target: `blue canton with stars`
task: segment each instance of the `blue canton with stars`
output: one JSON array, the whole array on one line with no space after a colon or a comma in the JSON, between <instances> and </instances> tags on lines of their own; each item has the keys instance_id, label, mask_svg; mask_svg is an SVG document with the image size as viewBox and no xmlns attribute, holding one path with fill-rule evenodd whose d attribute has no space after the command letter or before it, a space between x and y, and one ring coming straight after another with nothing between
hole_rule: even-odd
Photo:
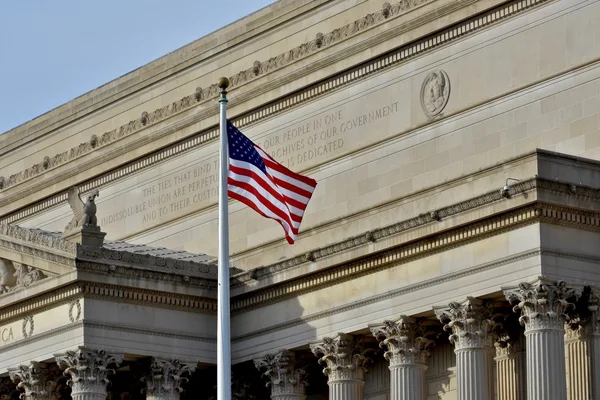
<instances>
[{"instance_id":1,"label":"blue canton with stars","mask_svg":"<svg viewBox=\"0 0 600 400\"><path fill-rule=\"evenodd\" d=\"M227 119L228 149L230 158L241 161L253 164L257 168L267 174L266 168L263 159L256 150L253 143L244 135Z\"/></svg>"}]
</instances>

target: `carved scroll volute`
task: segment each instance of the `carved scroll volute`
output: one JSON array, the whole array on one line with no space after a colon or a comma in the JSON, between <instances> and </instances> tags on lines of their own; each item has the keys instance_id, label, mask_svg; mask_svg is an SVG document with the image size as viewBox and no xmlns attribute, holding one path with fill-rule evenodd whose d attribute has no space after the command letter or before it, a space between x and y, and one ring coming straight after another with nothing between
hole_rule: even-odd
<instances>
[{"instance_id":1,"label":"carved scroll volute","mask_svg":"<svg viewBox=\"0 0 600 400\"><path fill-rule=\"evenodd\" d=\"M17 384L17 388L23 392L20 397L23 400L51 400L53 397L53 391L55 383L52 379L52 375L46 364L42 363L32 362L28 365L24 365L14 368L8 370L11 380Z\"/></svg>"},{"instance_id":2,"label":"carved scroll volute","mask_svg":"<svg viewBox=\"0 0 600 400\"><path fill-rule=\"evenodd\" d=\"M431 339L433 335L425 324L424 321L402 315L398 320L394 321L385 320L382 324L370 326L371 333L380 341L380 347L388 350L384 353L384 357L390 362L390 366L402 364L419 364L426 365L430 357L430 350L434 343Z\"/></svg>"},{"instance_id":3,"label":"carved scroll volute","mask_svg":"<svg viewBox=\"0 0 600 400\"><path fill-rule=\"evenodd\" d=\"M366 372L366 364L371 361L368 356L369 350L365 350L361 338L348 334L340 333L335 337L326 337L320 342L310 344L311 350L315 356L320 357L319 363L326 365L323 372L328 378L330 382L334 381L353 380L363 380Z\"/></svg>"},{"instance_id":4,"label":"carved scroll volute","mask_svg":"<svg viewBox=\"0 0 600 400\"><path fill-rule=\"evenodd\" d=\"M306 377L306 372L299 364L294 352L286 350L282 350L274 354L268 354L261 358L254 360L254 364L259 371L263 371L263 376L268 379L267 386L271 388L271 394L273 398L286 394L305 395Z\"/></svg>"},{"instance_id":5,"label":"carved scroll volute","mask_svg":"<svg viewBox=\"0 0 600 400\"><path fill-rule=\"evenodd\" d=\"M444 324L444 330L450 332L450 342L454 344L456 349L471 348L493 348L493 343L496 336L494 329L497 324L492 318L492 309L489 303L476 298L468 297L466 301L461 303L457 302L452 302L446 307L441 308L437 307L435 309L436 317Z\"/></svg>"},{"instance_id":6,"label":"carved scroll volute","mask_svg":"<svg viewBox=\"0 0 600 400\"><path fill-rule=\"evenodd\" d=\"M188 381L187 375L191 374L194 370L195 366L188 364L184 364L177 360L166 360L157 358L153 358L151 362L150 373L141 380L146 383L146 387L145 391L148 399L168 399L175 400L179 399L180 395L183 390L182 385Z\"/></svg>"},{"instance_id":7,"label":"carved scroll volute","mask_svg":"<svg viewBox=\"0 0 600 400\"><path fill-rule=\"evenodd\" d=\"M525 328L526 332L539 329L545 329L564 330L564 323L569 321L570 317L568 313L575 310L575 305L568 300L571 299L577 299L582 293L575 289L567 287L565 282L560 281L555 284L540 280L534 284L528 283L520 283L517 288L504 289L504 293L508 301L514 305L513 310L521 315L519 321Z\"/></svg>"},{"instance_id":8,"label":"carved scroll volute","mask_svg":"<svg viewBox=\"0 0 600 400\"><path fill-rule=\"evenodd\" d=\"M79 347L78 349L55 355L56 362L60 367L65 368L64 374L70 378L68 382L72 389L72 395L74 399L79 398L82 393L92 394L92 397L104 398L106 395L106 389L109 382L108 377L116 372L110 366L118 367L121 363L123 359L121 355L109 355L103 350L94 350L83 347Z\"/></svg>"}]
</instances>

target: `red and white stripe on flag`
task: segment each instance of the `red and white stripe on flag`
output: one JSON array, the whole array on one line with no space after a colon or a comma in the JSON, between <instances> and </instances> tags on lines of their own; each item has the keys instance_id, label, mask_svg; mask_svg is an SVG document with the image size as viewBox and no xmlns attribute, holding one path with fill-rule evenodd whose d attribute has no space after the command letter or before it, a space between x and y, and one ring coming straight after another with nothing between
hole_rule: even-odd
<instances>
[{"instance_id":1,"label":"red and white stripe on flag","mask_svg":"<svg viewBox=\"0 0 600 400\"><path fill-rule=\"evenodd\" d=\"M259 147L252 142L228 121L227 124L229 159L228 184L228 195L247 205L264 217L276 220L283 227L288 243L293 244L299 231L300 224L309 201L316 187L317 183L314 179L295 173L276 161Z\"/></svg>"}]
</instances>

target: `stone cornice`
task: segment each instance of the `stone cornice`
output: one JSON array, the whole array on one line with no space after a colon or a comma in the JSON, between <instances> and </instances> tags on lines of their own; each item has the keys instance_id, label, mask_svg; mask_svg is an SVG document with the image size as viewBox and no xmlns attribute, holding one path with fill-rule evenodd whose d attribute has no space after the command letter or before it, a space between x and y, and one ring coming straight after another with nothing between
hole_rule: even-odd
<instances>
[{"instance_id":1,"label":"stone cornice","mask_svg":"<svg viewBox=\"0 0 600 400\"><path fill-rule=\"evenodd\" d=\"M187 295L156 290L129 287L98 282L79 281L22 301L12 305L0 308L0 324L5 324L20 319L26 314L38 313L69 303L75 299L87 298L106 299L116 299L120 302L177 310L193 311L197 313L216 314L217 308L216 296L212 298Z\"/></svg>"},{"instance_id":2,"label":"stone cornice","mask_svg":"<svg viewBox=\"0 0 600 400\"><path fill-rule=\"evenodd\" d=\"M247 126L285 111L363 78L396 65L441 45L463 37L467 33L474 32L549 0L522 0L508 3L418 41L407 45L357 67L272 103L260 109L233 119L238 127ZM47 158L27 170L23 171L4 181L4 187L8 188L48 170L50 165L62 165L72 155L76 158L95 150L110 142L127 136L175 114L189 110L201 102L211 100L216 93L216 85L198 91L151 113L143 112L139 118L99 137L93 136L86 142L58 156L58 164ZM218 129L214 127L199 133L169 148L148 156L105 176L85 182L79 189L83 192L97 188L113 180L139 171L154 163L204 145L218 137ZM145 135L125 146L108 155L92 158L73 169L55 173L52 179L43 181L45 185L61 182L76 171L87 170L177 130L216 115L218 108L216 103L151 135ZM331 38L331 44L390 20L392 13L386 19L383 14L397 10L399 16L408 11L402 4L409 4L403 1L382 9L345 26L313 40L299 47L303 49L302 58L323 49L328 45L315 46L317 42L325 40L326 36ZM11 222L66 201L65 191L54 195L40 203L28 207L13 214L6 221ZM264 68L264 74L288 64L285 55L298 50L292 50L265 62L257 64L237 75L252 78L257 65L260 77L261 65L272 65ZM4 207L15 199L31 195L34 189L30 187L8 192L0 201L0 207ZM449 6L445 11L433 10L427 18L423 17L421 23L427 22L428 18L439 18L441 14L452 12L458 7L467 6L470 2L460 2ZM241 95L230 101L231 107L244 99ZM248 98L257 97L254 90L243 95ZM272 81L271 85L283 85L284 81ZM406 30L412 24L405 24L397 29ZM320 60L317 67L322 68L325 60ZM418 0L419 5L433 0ZM236 75L229 80L244 80ZM350 54L354 50L348 48L343 51ZM360 47L374 44L359 43ZM271 90L264 85L261 90Z\"/></svg>"},{"instance_id":3,"label":"stone cornice","mask_svg":"<svg viewBox=\"0 0 600 400\"><path fill-rule=\"evenodd\" d=\"M39 174L44 173L60 165L80 157L108 144L172 116L197 105L213 101L219 96L220 89L215 83L205 88L198 87L194 93L154 111L150 112L143 111L139 118L112 130L99 135L92 135L88 141L59 154L44 159L23 171L11 175L6 179L0 175L0 191L25 181ZM314 39L298 46L286 52L264 61L255 61L251 67L234 75L229 78L230 90L234 89L248 82L301 59L362 32L372 27L386 22L433 0L415 0L410 2L404 1L397 2L392 5L386 2L381 9L333 30L325 34L317 33ZM216 107L211 107L212 112Z\"/></svg>"},{"instance_id":4,"label":"stone cornice","mask_svg":"<svg viewBox=\"0 0 600 400\"><path fill-rule=\"evenodd\" d=\"M175 273L179 275L199 277L207 279L216 279L217 273L217 266L213 263L204 263L180 259L161 257L150 254L142 254L121 250L114 250L106 248L100 248L77 246L77 259L83 261L88 261L101 264L112 265L118 265L131 268L141 269L147 271L154 271L160 273ZM118 272L114 269L107 272Z\"/></svg>"},{"instance_id":5,"label":"stone cornice","mask_svg":"<svg viewBox=\"0 0 600 400\"><path fill-rule=\"evenodd\" d=\"M231 309L234 314L283 300L350 280L445 251L535 223L545 223L570 226L579 229L600 232L600 213L573 208L537 202L488 219L434 235L403 245L329 268L315 273L232 297Z\"/></svg>"},{"instance_id":6,"label":"stone cornice","mask_svg":"<svg viewBox=\"0 0 600 400\"><path fill-rule=\"evenodd\" d=\"M275 8L268 6L176 50L114 80L72 100L38 117L4 133L0 142L3 148L30 136L36 137L62 125L69 123L125 97L152 84L176 74L185 69L207 59L224 50L230 49L253 37L258 36L269 30L274 25L285 23L304 13L313 11L330 0L299 1L293 0L279 0Z\"/></svg>"},{"instance_id":7,"label":"stone cornice","mask_svg":"<svg viewBox=\"0 0 600 400\"><path fill-rule=\"evenodd\" d=\"M84 271L96 274L108 275L127 278L145 279L201 288L210 292L214 292L216 297L217 283L216 276L211 278L196 277L191 274L183 274L165 268L161 270L157 268L138 268L130 266L115 265L111 263L105 264L98 262L92 262L85 261L76 263L78 271Z\"/></svg>"},{"instance_id":8,"label":"stone cornice","mask_svg":"<svg viewBox=\"0 0 600 400\"><path fill-rule=\"evenodd\" d=\"M349 238L341 242L336 243L314 250L302 255L267 266L261 267L236 275L232 288L242 287L246 284L305 263L314 261L383 239L402 232L442 220L467 211L499 201L506 200L499 190L494 190L476 197L436 210L431 211L412 218ZM572 196L576 198L600 200L600 190L583 186L577 186L567 183L539 178L532 178L515 183L510 189L509 196L513 196L536 190Z\"/></svg>"},{"instance_id":9,"label":"stone cornice","mask_svg":"<svg viewBox=\"0 0 600 400\"><path fill-rule=\"evenodd\" d=\"M212 298L193 296L155 290L137 288L94 282L78 282L81 288L81 292L84 298L118 298L120 302L124 302L148 306L181 310L191 310L198 312L212 314L216 314L217 308L216 296Z\"/></svg>"},{"instance_id":10,"label":"stone cornice","mask_svg":"<svg viewBox=\"0 0 600 400\"><path fill-rule=\"evenodd\" d=\"M66 304L75 298L80 296L83 290L83 286L78 283L74 283L42 294L11 305L0 308L0 324L4 324L21 318L26 314L37 313Z\"/></svg>"},{"instance_id":11,"label":"stone cornice","mask_svg":"<svg viewBox=\"0 0 600 400\"><path fill-rule=\"evenodd\" d=\"M74 266L76 250L76 243L46 234L43 232L11 225L4 224L0 224L0 246L6 248L17 251L21 253L45 259L50 261L69 266Z\"/></svg>"},{"instance_id":12,"label":"stone cornice","mask_svg":"<svg viewBox=\"0 0 600 400\"><path fill-rule=\"evenodd\" d=\"M232 338L232 342L239 342L254 337L304 324L341 313L393 298L404 294L418 291L439 284L446 282L451 282L466 276L486 271L515 262L526 259L538 256L543 253L539 250L533 250L510 256L506 258L493 262L475 266L469 269L445 275L407 286L394 290L379 294L351 303L349 303L323 311L308 315L252 332L243 335L239 335Z\"/></svg>"}]
</instances>

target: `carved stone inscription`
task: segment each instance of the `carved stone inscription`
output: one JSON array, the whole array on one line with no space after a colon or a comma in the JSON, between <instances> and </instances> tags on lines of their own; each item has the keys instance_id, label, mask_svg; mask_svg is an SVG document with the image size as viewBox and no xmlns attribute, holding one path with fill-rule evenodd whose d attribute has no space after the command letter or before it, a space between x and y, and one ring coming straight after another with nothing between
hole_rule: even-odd
<instances>
[{"instance_id":1,"label":"carved stone inscription","mask_svg":"<svg viewBox=\"0 0 600 400\"><path fill-rule=\"evenodd\" d=\"M312 161L321 162L341 153L351 131L367 130L371 124L379 119L385 118L399 111L399 102L392 102L386 105L368 111L359 115L354 115L342 108L325 113L303 122L284 129L279 132L264 139L258 139L254 142L281 163L290 168L302 168Z\"/></svg>"},{"instance_id":2,"label":"carved stone inscription","mask_svg":"<svg viewBox=\"0 0 600 400\"><path fill-rule=\"evenodd\" d=\"M322 112L315 111L303 118L302 109L290 114L300 114L301 119L294 123L281 125L291 118L277 119L269 123L241 130L263 149L284 165L296 171L300 171L335 158L377 140L390 131L389 126L395 126L394 120L400 120L401 108L399 102L391 100L394 96L385 96L383 102L372 94ZM197 150L181 158L177 170L156 178L160 171L149 171L144 175L143 184L119 189L119 193L105 196L98 208L99 224L111 239L119 238L145 230L153 226L188 214L216 204L218 192L218 162L217 145ZM367 97L375 97L377 101L369 101ZM110 193L111 188L106 188L103 193Z\"/></svg>"},{"instance_id":3,"label":"carved stone inscription","mask_svg":"<svg viewBox=\"0 0 600 400\"><path fill-rule=\"evenodd\" d=\"M216 157L184 169L143 186L139 189L130 193L139 195L135 197L129 196L124 202L125 206L102 216L100 220L100 226L104 228L110 225L132 218L137 218L145 227L159 220L169 219L209 205L212 201L217 201L218 187L218 158ZM137 201L133 203L130 202L133 197Z\"/></svg>"}]
</instances>

